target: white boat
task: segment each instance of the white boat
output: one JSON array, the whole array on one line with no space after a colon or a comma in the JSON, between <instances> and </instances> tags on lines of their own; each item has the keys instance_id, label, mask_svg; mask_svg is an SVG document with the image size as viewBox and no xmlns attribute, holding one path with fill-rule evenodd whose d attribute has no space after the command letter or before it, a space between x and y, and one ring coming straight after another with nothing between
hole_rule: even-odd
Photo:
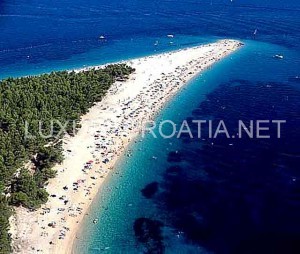
<instances>
[{"instance_id":1,"label":"white boat","mask_svg":"<svg viewBox=\"0 0 300 254\"><path fill-rule=\"evenodd\" d=\"M170 38L174 38L174 35L170 34L168 34L167 37Z\"/></svg>"},{"instance_id":2,"label":"white boat","mask_svg":"<svg viewBox=\"0 0 300 254\"><path fill-rule=\"evenodd\" d=\"M285 57L283 55L279 55L277 54L273 57L279 59L283 59Z\"/></svg>"},{"instance_id":3,"label":"white boat","mask_svg":"<svg viewBox=\"0 0 300 254\"><path fill-rule=\"evenodd\" d=\"M98 38L101 39L105 39L105 36L102 35Z\"/></svg>"}]
</instances>

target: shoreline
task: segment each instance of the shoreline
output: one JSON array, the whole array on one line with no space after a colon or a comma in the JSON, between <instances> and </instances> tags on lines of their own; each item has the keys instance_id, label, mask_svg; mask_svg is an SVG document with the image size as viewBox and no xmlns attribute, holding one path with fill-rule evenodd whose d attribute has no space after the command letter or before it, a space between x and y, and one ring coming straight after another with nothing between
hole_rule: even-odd
<instances>
[{"instance_id":1,"label":"shoreline","mask_svg":"<svg viewBox=\"0 0 300 254\"><path fill-rule=\"evenodd\" d=\"M95 104L86 115L82 116L81 121L82 126L75 137L64 136L63 145L65 159L63 163L54 167L57 172L56 178L50 180L46 188L50 195L48 202L35 212L29 212L23 208L16 208L16 214L11 219L12 244L14 253L74 253L72 248L82 221L102 184L113 168L116 162L124 152L129 144L141 131L145 122L153 118L178 91L188 82L202 71L207 69L213 64L227 56L242 46L241 42L234 40L220 40L218 42L126 61L122 61L117 63L125 63L136 69L127 81L114 83L102 101ZM78 72L93 68L102 68L104 65L73 70ZM49 223L56 226L49 226Z\"/></svg>"}]
</instances>

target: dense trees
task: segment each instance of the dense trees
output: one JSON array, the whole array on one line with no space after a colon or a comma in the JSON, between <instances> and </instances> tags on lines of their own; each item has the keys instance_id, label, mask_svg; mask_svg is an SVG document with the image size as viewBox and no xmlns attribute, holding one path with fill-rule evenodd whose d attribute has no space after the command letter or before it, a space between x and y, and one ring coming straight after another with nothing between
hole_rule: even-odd
<instances>
[{"instance_id":1,"label":"dense trees","mask_svg":"<svg viewBox=\"0 0 300 254\"><path fill-rule=\"evenodd\" d=\"M9 78L0 82L0 247L0 253L9 252L9 238L7 231L9 212L8 203L14 205L21 205L35 209L47 200L48 195L43 188L48 179L54 177L55 173L51 168L54 164L63 161L60 139L65 133L60 130L65 129L68 134L73 135L74 123L79 121L81 115L85 114L94 103L101 100L115 80L124 80L134 69L123 64L107 66L103 69L97 70L93 69L79 73L62 71L38 76L18 78ZM24 166L24 162L30 160L34 171L25 168L19 169ZM80 126L75 124L76 128Z\"/></svg>"},{"instance_id":2,"label":"dense trees","mask_svg":"<svg viewBox=\"0 0 300 254\"><path fill-rule=\"evenodd\" d=\"M37 208L42 204L47 201L48 195L44 188L41 187L37 185L36 178L32 175L31 175L29 171L25 169L22 169L19 174L13 181L11 185L11 191L10 204L18 206L21 205L32 209Z\"/></svg>"}]
</instances>

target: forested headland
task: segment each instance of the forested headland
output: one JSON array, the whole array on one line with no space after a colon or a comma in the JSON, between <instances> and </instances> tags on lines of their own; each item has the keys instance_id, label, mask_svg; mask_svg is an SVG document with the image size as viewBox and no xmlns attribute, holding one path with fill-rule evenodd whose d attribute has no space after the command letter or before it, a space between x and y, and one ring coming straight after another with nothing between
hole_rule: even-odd
<instances>
[{"instance_id":1,"label":"forested headland","mask_svg":"<svg viewBox=\"0 0 300 254\"><path fill-rule=\"evenodd\" d=\"M65 133L60 133L61 127L57 124L52 127L55 135L46 138L39 135L40 127L45 134L51 131L51 121L55 120L63 123L70 121L65 130L73 136L73 121L79 122L81 116L96 102L100 101L114 82L118 79L125 79L135 70L124 64L109 65L102 69L92 69L80 72L70 72L64 71L34 76L19 78L10 78L0 81L0 253L11 253L10 238L8 232L9 224L8 220L13 211L12 206L23 206L34 210L47 201L48 195L44 187L49 179L55 177L56 173L51 168L57 163L62 162L63 158L60 140ZM26 138L26 124L33 138ZM30 169L26 167L26 163L31 165ZM75 128L81 128L78 124Z\"/></svg>"}]
</instances>

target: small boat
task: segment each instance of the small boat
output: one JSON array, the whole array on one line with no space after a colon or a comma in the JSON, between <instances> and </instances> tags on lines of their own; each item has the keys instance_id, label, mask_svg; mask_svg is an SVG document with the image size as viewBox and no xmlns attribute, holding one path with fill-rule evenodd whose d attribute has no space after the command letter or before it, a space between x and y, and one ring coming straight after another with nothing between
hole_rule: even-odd
<instances>
[{"instance_id":1,"label":"small boat","mask_svg":"<svg viewBox=\"0 0 300 254\"><path fill-rule=\"evenodd\" d=\"M93 222L95 224L99 223L98 222L98 219L94 219Z\"/></svg>"},{"instance_id":2,"label":"small boat","mask_svg":"<svg viewBox=\"0 0 300 254\"><path fill-rule=\"evenodd\" d=\"M170 34L168 34L167 37L170 38L174 38L174 35Z\"/></svg>"},{"instance_id":3,"label":"small boat","mask_svg":"<svg viewBox=\"0 0 300 254\"><path fill-rule=\"evenodd\" d=\"M277 54L273 57L279 59L283 59L285 57L282 55Z\"/></svg>"},{"instance_id":4,"label":"small boat","mask_svg":"<svg viewBox=\"0 0 300 254\"><path fill-rule=\"evenodd\" d=\"M105 36L102 35L98 38L101 39L105 39Z\"/></svg>"}]
</instances>

